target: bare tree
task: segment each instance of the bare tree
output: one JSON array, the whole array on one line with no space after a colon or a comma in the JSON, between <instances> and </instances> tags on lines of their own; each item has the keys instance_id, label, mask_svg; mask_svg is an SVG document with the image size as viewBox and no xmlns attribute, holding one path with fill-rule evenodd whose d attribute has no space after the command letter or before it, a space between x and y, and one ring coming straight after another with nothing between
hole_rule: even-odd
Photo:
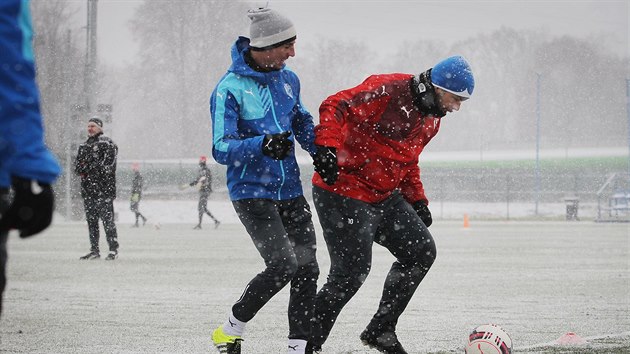
<instances>
[{"instance_id":1,"label":"bare tree","mask_svg":"<svg viewBox=\"0 0 630 354\"><path fill-rule=\"evenodd\" d=\"M297 53L296 57L291 59L287 64L290 68L294 69L300 78L302 89L302 99L305 105L315 117L317 123L317 111L321 102L329 96L340 90L358 85L370 75L371 66L374 64L373 59L377 57L376 53L372 52L364 43L323 38L311 43L299 43L305 48Z\"/></svg>"},{"instance_id":2,"label":"bare tree","mask_svg":"<svg viewBox=\"0 0 630 354\"><path fill-rule=\"evenodd\" d=\"M137 136L138 131L147 135L143 145L135 144L130 149L147 149L163 157L183 157L209 153L211 146L210 122L208 101L212 88L227 69L230 62L230 47L240 31L247 28L248 22L246 15L248 7L246 3L236 2L197 0L145 2L137 9L137 15L131 24L135 38L139 44L140 63L126 70L130 79L124 88L125 96L117 98L134 103L119 105L124 111L117 110L117 116L134 118L135 122L126 122L126 126L131 128L130 134ZM132 156L140 151L127 152ZM122 155L127 154L121 149Z\"/></svg>"},{"instance_id":3,"label":"bare tree","mask_svg":"<svg viewBox=\"0 0 630 354\"><path fill-rule=\"evenodd\" d=\"M65 156L66 142L73 137L67 135L75 129L70 120L74 106L78 104L81 96L84 59L77 44L78 28L69 27L71 17L77 10L73 3L62 0L33 0L32 5L32 15L35 34L34 41L34 50L36 58L37 80L41 94L41 108L45 119L47 143L58 156Z\"/></svg>"}]
</instances>

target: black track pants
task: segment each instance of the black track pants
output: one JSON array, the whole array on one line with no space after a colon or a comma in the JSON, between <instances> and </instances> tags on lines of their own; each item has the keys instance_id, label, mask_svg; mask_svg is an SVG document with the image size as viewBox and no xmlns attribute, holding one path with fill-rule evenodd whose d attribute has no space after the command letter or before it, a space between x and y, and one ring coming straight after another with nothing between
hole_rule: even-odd
<instances>
[{"instance_id":1,"label":"black track pants","mask_svg":"<svg viewBox=\"0 0 630 354\"><path fill-rule=\"evenodd\" d=\"M116 227L114 220L114 215L113 200L108 198L94 198L86 197L84 200L84 204L85 210L89 233L89 237L91 246L91 251L99 253L99 219L102 220L107 242L109 247L109 251L117 252L119 246Z\"/></svg>"},{"instance_id":2,"label":"black track pants","mask_svg":"<svg viewBox=\"0 0 630 354\"><path fill-rule=\"evenodd\" d=\"M432 236L410 205L397 192L379 204L370 204L329 192L317 187L313 187L314 203L319 216L331 261L331 268L326 283L316 296L312 335L312 343L321 345L325 342L341 310L354 295L364 282L371 268L373 241L388 249L396 258L387 275L378 309L367 328L376 331L394 331L398 320L412 297L416 289L434 262L436 255L436 249Z\"/></svg>"},{"instance_id":3,"label":"black track pants","mask_svg":"<svg viewBox=\"0 0 630 354\"><path fill-rule=\"evenodd\" d=\"M0 232L0 315L2 314L2 310L3 296L6 285L6 267L8 259L7 248L8 232Z\"/></svg>"},{"instance_id":4,"label":"black track pants","mask_svg":"<svg viewBox=\"0 0 630 354\"><path fill-rule=\"evenodd\" d=\"M232 309L234 315L239 321L248 322L278 292L287 284L291 284L290 296L288 308L289 326L289 339L308 339L310 331L310 323L319 272L316 256L316 240L310 208L303 196L291 200L277 201L266 199L247 199L233 202L234 208L260 254L264 260L266 268L252 279L246 287L241 297L234 305Z\"/></svg>"},{"instance_id":5,"label":"black track pants","mask_svg":"<svg viewBox=\"0 0 630 354\"><path fill-rule=\"evenodd\" d=\"M198 210L199 224L201 225L204 213L208 215L210 218L216 222L217 220L212 213L208 210L207 205L209 197L209 193L205 193L203 191L200 195L198 203Z\"/></svg>"}]
</instances>

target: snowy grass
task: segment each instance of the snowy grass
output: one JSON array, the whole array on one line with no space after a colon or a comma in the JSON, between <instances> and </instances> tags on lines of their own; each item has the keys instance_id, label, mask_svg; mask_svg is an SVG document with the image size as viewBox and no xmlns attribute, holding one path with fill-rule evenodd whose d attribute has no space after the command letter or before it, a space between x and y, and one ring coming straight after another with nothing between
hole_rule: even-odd
<instances>
[{"instance_id":1,"label":"snowy grass","mask_svg":"<svg viewBox=\"0 0 630 354\"><path fill-rule=\"evenodd\" d=\"M228 203L211 203L210 207L223 222L219 229L213 229L207 219L203 231L191 230L196 222L196 203L187 201L172 202L169 208L146 202L140 206L150 219L145 227L131 229L131 215L123 202L118 203L119 218L120 258L114 262L77 260L88 250L87 228L82 222L64 223L58 217L56 224L41 235L23 240L12 234L9 240L8 286L5 295L5 308L0 324L0 353L214 353L209 339L210 331L223 322L231 306L252 276L262 270L263 263ZM498 323L512 336L516 353L630 353L630 234L627 224L599 224L591 222L495 222L471 220L470 228L463 228L461 221L438 221L431 228L438 247L438 258L398 324L399 337L410 353L462 353L467 333L481 323ZM325 353L374 353L361 345L358 336L376 309L383 281L393 259L382 247L375 245L372 271L365 284L341 314L324 349ZM284 289L249 323L242 353L263 354L286 353L288 289ZM328 271L329 262L321 230L317 228L321 286ZM566 347L552 344L566 332L574 332L589 341L587 345Z\"/></svg>"}]
</instances>

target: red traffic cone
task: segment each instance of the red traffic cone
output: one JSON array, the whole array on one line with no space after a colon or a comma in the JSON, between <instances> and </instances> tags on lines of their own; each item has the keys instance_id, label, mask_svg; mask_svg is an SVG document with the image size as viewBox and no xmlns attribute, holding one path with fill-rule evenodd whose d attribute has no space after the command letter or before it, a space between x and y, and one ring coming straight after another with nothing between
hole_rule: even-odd
<instances>
[{"instance_id":1,"label":"red traffic cone","mask_svg":"<svg viewBox=\"0 0 630 354\"><path fill-rule=\"evenodd\" d=\"M555 341L556 344L561 345L578 345L587 344L587 341L580 337L580 336L573 332L567 332L567 333L563 335Z\"/></svg>"}]
</instances>

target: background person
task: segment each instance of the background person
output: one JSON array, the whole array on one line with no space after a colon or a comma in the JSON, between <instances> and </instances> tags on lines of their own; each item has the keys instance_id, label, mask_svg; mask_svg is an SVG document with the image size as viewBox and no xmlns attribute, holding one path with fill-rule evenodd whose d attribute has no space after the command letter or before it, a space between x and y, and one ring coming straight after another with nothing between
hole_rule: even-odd
<instances>
[{"instance_id":1,"label":"background person","mask_svg":"<svg viewBox=\"0 0 630 354\"><path fill-rule=\"evenodd\" d=\"M143 178L140 172L139 165L136 163L132 164L132 168L134 175L132 182L130 202L130 210L134 213L135 217L135 223L132 227L139 227L139 219L142 219L142 225L145 226L147 219L139 210L139 204L142 197L143 182Z\"/></svg>"},{"instance_id":2,"label":"background person","mask_svg":"<svg viewBox=\"0 0 630 354\"><path fill-rule=\"evenodd\" d=\"M445 59L420 75L404 74L372 75L358 86L339 92L327 98L320 107L320 124L315 128L317 151L314 161L316 173L313 177L313 197L331 260L330 273L325 284L317 294L311 342L315 350L321 350L341 310L363 284L371 268L372 246L375 242L386 248L396 259L387 275L378 309L360 337L363 343L384 353L395 354L407 353L398 340L396 333L396 323L436 258L436 247L429 229L432 220L420 175L419 156L423 149L438 132L442 117L450 112L459 110L461 103L470 97L474 88L474 79L469 65L462 56L455 56Z\"/></svg>"},{"instance_id":3,"label":"background person","mask_svg":"<svg viewBox=\"0 0 630 354\"><path fill-rule=\"evenodd\" d=\"M206 164L207 160L206 156L201 156L199 162L199 172L197 178L188 185L192 186L198 186L199 190L198 213L199 222L193 229L202 229L202 223L203 215L206 214L213 220L216 228L220 225L220 221L216 218L213 215L207 208L207 204L209 196L212 192L212 174Z\"/></svg>"},{"instance_id":4,"label":"background person","mask_svg":"<svg viewBox=\"0 0 630 354\"><path fill-rule=\"evenodd\" d=\"M117 258L119 245L116 226L114 220L114 211L113 202L116 197L116 166L118 149L115 143L108 137L103 134L103 122L98 118L91 118L87 125L88 139L79 146L77 158L75 164L75 173L81 177L81 194L84 204L91 248L89 253L79 258L85 260L100 259L99 236L99 220L102 221L109 249L109 253L105 260L113 260Z\"/></svg>"}]
</instances>

